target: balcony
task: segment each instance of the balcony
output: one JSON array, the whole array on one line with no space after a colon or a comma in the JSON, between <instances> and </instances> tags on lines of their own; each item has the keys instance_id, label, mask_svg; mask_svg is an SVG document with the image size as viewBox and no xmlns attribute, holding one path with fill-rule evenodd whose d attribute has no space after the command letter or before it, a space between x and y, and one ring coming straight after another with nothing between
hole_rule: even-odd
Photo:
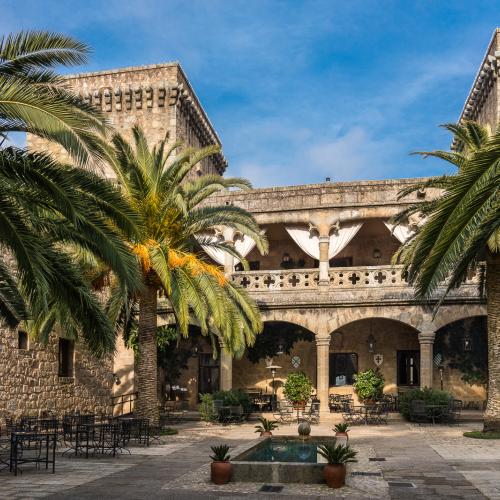
<instances>
[{"instance_id":1,"label":"balcony","mask_svg":"<svg viewBox=\"0 0 500 500\"><path fill-rule=\"evenodd\" d=\"M271 303L293 304L297 302L304 303L338 303L389 302L415 302L413 290L403 275L403 266L381 265L383 266L358 266L352 267L330 268L329 273L329 282L319 285L319 269L311 269L245 271L232 273L232 281L241 285L261 304ZM450 299L458 300L479 300L479 280L477 273L465 281L463 285L449 294Z\"/></svg>"}]
</instances>

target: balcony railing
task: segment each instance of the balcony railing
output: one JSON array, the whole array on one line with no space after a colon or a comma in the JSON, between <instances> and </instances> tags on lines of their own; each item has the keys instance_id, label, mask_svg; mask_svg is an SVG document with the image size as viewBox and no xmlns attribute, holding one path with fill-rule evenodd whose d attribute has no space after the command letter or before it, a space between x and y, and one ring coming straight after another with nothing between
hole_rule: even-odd
<instances>
[{"instance_id":1,"label":"balcony railing","mask_svg":"<svg viewBox=\"0 0 500 500\"><path fill-rule=\"evenodd\" d=\"M333 268L329 268L329 283L321 289L334 290L349 289L401 287L409 287L408 283L403 274L403 265L388 266L364 266ZM319 290L319 269L301 269L299 270L271 270L235 272L232 276L232 280L250 291ZM477 273L466 280L465 284L478 284L478 278Z\"/></svg>"},{"instance_id":2,"label":"balcony railing","mask_svg":"<svg viewBox=\"0 0 500 500\"><path fill-rule=\"evenodd\" d=\"M237 272L232 275L232 280L250 291L269 290L281 290L318 289L319 269L302 269L300 270L250 271L245 271Z\"/></svg>"}]
</instances>

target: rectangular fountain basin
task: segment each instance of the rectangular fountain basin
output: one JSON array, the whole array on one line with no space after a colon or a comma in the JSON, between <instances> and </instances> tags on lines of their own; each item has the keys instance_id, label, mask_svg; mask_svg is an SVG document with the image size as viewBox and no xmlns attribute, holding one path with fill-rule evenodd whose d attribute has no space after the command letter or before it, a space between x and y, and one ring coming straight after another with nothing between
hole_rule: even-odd
<instances>
[{"instance_id":1,"label":"rectangular fountain basin","mask_svg":"<svg viewBox=\"0 0 500 500\"><path fill-rule=\"evenodd\" d=\"M278 436L262 439L257 443L252 444L232 460L233 468L232 480L238 482L298 483L323 483L322 469L327 461L316 451L321 444L335 444L335 437L311 437L304 439L294 436Z\"/></svg>"}]
</instances>

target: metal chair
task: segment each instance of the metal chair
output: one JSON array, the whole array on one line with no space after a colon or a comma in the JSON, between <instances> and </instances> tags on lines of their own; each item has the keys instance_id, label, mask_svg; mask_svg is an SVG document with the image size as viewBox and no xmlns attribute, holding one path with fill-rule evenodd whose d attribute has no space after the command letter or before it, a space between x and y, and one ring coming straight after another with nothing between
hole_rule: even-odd
<instances>
[{"instance_id":1,"label":"metal chair","mask_svg":"<svg viewBox=\"0 0 500 500\"><path fill-rule=\"evenodd\" d=\"M273 414L274 419L282 424L290 424L294 421L295 417L294 411L292 406L286 402L282 401L278 401L276 410Z\"/></svg>"},{"instance_id":2,"label":"metal chair","mask_svg":"<svg viewBox=\"0 0 500 500\"><path fill-rule=\"evenodd\" d=\"M305 420L311 424L319 424L320 418L320 403L318 402L312 402L309 407L304 412L301 418L301 420Z\"/></svg>"},{"instance_id":3,"label":"metal chair","mask_svg":"<svg viewBox=\"0 0 500 500\"><path fill-rule=\"evenodd\" d=\"M412 400L410 407L410 420L417 423L425 423L429 421L429 415L427 410L425 401L421 400Z\"/></svg>"}]
</instances>

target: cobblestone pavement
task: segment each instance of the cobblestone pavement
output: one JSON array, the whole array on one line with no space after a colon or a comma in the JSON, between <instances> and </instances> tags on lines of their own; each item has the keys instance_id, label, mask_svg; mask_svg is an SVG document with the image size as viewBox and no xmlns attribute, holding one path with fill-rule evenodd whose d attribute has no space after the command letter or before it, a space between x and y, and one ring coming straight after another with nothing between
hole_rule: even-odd
<instances>
[{"instance_id":1,"label":"cobblestone pavement","mask_svg":"<svg viewBox=\"0 0 500 500\"><path fill-rule=\"evenodd\" d=\"M462 436L463 431L478 429L480 424L466 423L457 426L417 426L395 419L386 426L356 426L350 432L350 444L359 451L359 462L351 469L358 474L350 476L346 487L334 492L321 485L284 484L281 493L260 493L261 483L232 483L222 486L214 486L208 481L210 445L226 443L233 447L232 454L237 453L237 448L256 438L252 423L224 428L196 423L187 423L179 427L179 435L164 438L167 443L146 448L132 448L132 455L122 455L117 458L101 457L77 459L58 456L55 475L26 467L20 476L15 477L6 471L0 472L0 499L48 498L53 499L171 499L270 498L294 499L331 497L336 498L451 499L500 498L500 442L468 439ZM332 435L331 426L339 419L329 415L321 425L313 427L313 435ZM288 435L297 433L295 426L282 426L275 434Z\"/></svg>"}]
</instances>

